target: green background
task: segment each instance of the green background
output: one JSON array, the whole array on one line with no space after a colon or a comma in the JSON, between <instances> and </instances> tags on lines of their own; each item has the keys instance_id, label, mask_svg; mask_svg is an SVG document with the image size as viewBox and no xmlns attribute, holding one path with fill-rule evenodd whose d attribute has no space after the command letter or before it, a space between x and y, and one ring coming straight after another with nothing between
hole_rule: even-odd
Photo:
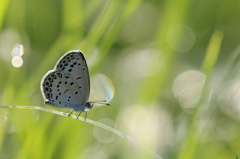
<instances>
[{"instance_id":1,"label":"green background","mask_svg":"<svg viewBox=\"0 0 240 159\"><path fill-rule=\"evenodd\" d=\"M82 50L89 64L90 76L99 73L104 74L112 80L115 88L115 93L110 107L106 106L95 108L88 113L88 118L108 125L127 134L165 159L191 159L213 158L224 159L235 158L238 154L240 146L239 132L240 106L240 94L238 86L239 75L240 9L240 1L236 0L229 1L223 0L172 0L128 0L124 1L114 0L100 0L96 1L78 0L0 0L0 101L2 106L14 105L51 107L44 105L40 89L40 82L44 74L53 68L56 62L62 55L70 50ZM153 158L149 154L132 143L111 133L84 122L41 111L24 109L0 109L0 159L16 158L23 159L32 158L36 159L95 158L101 159L110 158ZM189 70L196 70L206 76L205 84L197 98L196 106L186 111L173 93L173 84L177 76ZM22 66L18 68L13 67L11 63L11 51L16 44L22 44L25 49ZM178 46L183 47L184 51L179 51ZM189 95L188 102L194 98Z\"/></svg>"}]
</instances>

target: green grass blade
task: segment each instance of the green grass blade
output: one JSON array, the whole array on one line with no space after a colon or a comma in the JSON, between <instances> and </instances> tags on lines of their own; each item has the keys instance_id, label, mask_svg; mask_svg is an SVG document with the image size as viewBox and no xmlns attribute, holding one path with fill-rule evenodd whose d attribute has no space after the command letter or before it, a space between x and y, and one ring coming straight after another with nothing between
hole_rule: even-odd
<instances>
[{"instance_id":1,"label":"green grass blade","mask_svg":"<svg viewBox=\"0 0 240 159\"><path fill-rule=\"evenodd\" d=\"M6 13L6 12L8 8L8 6L10 2L10 0L1 0L0 3L0 31L2 27L2 26Z\"/></svg>"},{"instance_id":2,"label":"green grass blade","mask_svg":"<svg viewBox=\"0 0 240 159\"><path fill-rule=\"evenodd\" d=\"M212 36L210 40L209 45L207 49L205 58L203 62L201 70L202 70L202 72L208 75L211 72L215 65L217 61L218 56L220 51L221 43L223 38L223 34L219 31L215 31Z\"/></svg>"},{"instance_id":3,"label":"green grass blade","mask_svg":"<svg viewBox=\"0 0 240 159\"><path fill-rule=\"evenodd\" d=\"M68 117L86 122L93 125L100 127L109 131L129 141L137 146L139 146L139 148L143 148L147 150L154 158L158 159L162 159L159 155L151 150L145 147L129 136L120 131L117 130L106 125L89 119L85 119L84 117L78 117L77 119L77 115L72 115L72 113L69 117L69 114L65 112L58 111L37 106L0 106L0 108L7 108L7 109L11 108L24 109L39 110L58 115L66 117ZM29 146L25 147L28 148Z\"/></svg>"}]
</instances>

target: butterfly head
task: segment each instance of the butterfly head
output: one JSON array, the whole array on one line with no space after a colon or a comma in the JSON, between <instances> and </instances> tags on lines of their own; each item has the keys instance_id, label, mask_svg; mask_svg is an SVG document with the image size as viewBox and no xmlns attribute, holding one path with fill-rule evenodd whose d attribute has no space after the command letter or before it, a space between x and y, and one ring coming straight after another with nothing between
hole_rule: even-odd
<instances>
[{"instance_id":1,"label":"butterfly head","mask_svg":"<svg viewBox=\"0 0 240 159\"><path fill-rule=\"evenodd\" d=\"M88 111L92 109L94 104L95 103L87 102L85 106L85 110L83 111Z\"/></svg>"}]
</instances>

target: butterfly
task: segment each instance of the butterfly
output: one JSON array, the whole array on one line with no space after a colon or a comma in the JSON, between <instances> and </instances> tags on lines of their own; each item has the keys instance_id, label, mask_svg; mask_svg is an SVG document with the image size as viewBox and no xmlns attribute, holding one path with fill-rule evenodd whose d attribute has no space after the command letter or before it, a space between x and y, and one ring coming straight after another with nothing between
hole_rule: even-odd
<instances>
[{"instance_id":1,"label":"butterfly","mask_svg":"<svg viewBox=\"0 0 240 159\"><path fill-rule=\"evenodd\" d=\"M73 109L69 115L69 116L74 112L79 112L77 119L83 111L85 114L85 121L87 116L87 112L93 108L94 103L98 103L107 105L111 105L107 103L106 104L106 100L88 101L90 93L90 81L88 67L85 59L82 52L78 50L74 50L68 52L59 59L54 68L54 69L47 72L42 79L41 84L41 91L44 99L44 103L50 106L58 108L62 108Z\"/></svg>"}]
</instances>

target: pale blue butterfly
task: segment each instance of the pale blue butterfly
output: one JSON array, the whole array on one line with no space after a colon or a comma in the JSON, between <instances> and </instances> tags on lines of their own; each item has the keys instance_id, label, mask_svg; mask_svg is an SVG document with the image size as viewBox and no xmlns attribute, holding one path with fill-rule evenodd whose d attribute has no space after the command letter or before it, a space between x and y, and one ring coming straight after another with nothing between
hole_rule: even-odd
<instances>
[{"instance_id":1,"label":"pale blue butterfly","mask_svg":"<svg viewBox=\"0 0 240 159\"><path fill-rule=\"evenodd\" d=\"M97 102L98 103L109 105L105 100L93 101L92 102L88 101L90 92L90 83L88 67L85 59L82 52L78 50L74 50L68 52L60 58L56 64L54 69L46 73L41 82L41 89L43 97L45 101L44 103L50 106L58 108L72 108L73 110L69 115L73 112L80 112L78 116L83 112L85 113L85 120L87 115L86 111L93 109L93 104Z\"/></svg>"}]
</instances>

